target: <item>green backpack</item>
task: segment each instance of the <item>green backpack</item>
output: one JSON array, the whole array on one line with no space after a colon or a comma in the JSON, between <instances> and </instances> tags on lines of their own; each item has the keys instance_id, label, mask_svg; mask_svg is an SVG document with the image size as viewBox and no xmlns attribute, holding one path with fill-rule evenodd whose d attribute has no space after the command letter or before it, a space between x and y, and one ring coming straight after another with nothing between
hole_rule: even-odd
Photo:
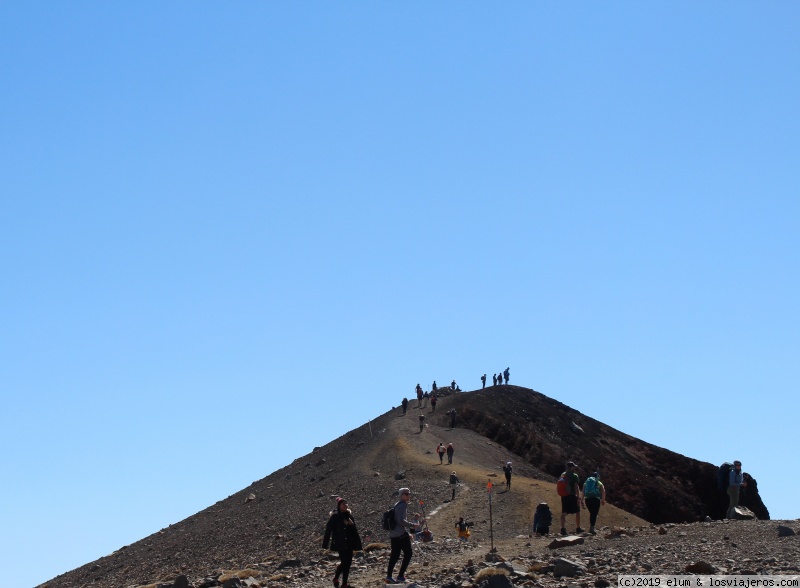
<instances>
[{"instance_id":1,"label":"green backpack","mask_svg":"<svg viewBox=\"0 0 800 588\"><path fill-rule=\"evenodd\" d=\"M601 494L597 479L593 477L590 477L586 479L584 487L584 498L601 498Z\"/></svg>"}]
</instances>

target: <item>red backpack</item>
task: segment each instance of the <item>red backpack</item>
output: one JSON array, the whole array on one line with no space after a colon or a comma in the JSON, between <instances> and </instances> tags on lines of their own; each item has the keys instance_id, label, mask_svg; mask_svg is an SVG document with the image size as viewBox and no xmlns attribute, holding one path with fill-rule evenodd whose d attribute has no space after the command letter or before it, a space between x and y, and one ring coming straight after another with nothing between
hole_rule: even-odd
<instances>
[{"instance_id":1,"label":"red backpack","mask_svg":"<svg viewBox=\"0 0 800 588\"><path fill-rule=\"evenodd\" d=\"M568 475L565 471L558 480L556 485L558 495L563 497L571 494L567 479Z\"/></svg>"}]
</instances>

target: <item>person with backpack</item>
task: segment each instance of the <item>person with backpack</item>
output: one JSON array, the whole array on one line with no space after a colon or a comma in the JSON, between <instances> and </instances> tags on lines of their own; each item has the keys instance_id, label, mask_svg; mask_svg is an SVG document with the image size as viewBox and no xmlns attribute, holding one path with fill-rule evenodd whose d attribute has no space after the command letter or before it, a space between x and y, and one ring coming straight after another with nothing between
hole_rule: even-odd
<instances>
[{"instance_id":1,"label":"person with backpack","mask_svg":"<svg viewBox=\"0 0 800 588\"><path fill-rule=\"evenodd\" d=\"M497 374L493 374L493 386L496 386L497 384Z\"/></svg>"},{"instance_id":2,"label":"person with backpack","mask_svg":"<svg viewBox=\"0 0 800 588\"><path fill-rule=\"evenodd\" d=\"M455 500L456 488L460 483L455 471L453 471L450 476L449 481L450 486L452 491L451 501Z\"/></svg>"},{"instance_id":3,"label":"person with backpack","mask_svg":"<svg viewBox=\"0 0 800 588\"><path fill-rule=\"evenodd\" d=\"M460 541L466 542L471 534L469 527L472 525L466 522L463 517L459 517L459 520L456 522L455 527L458 531L458 537Z\"/></svg>"},{"instance_id":4,"label":"person with backpack","mask_svg":"<svg viewBox=\"0 0 800 588\"><path fill-rule=\"evenodd\" d=\"M422 404L423 395L423 391L420 385L418 384L417 383L416 392L418 403L417 408L420 408Z\"/></svg>"},{"instance_id":5,"label":"person with backpack","mask_svg":"<svg viewBox=\"0 0 800 588\"><path fill-rule=\"evenodd\" d=\"M510 376L510 369L508 366L503 372L503 376L505 380L505 381L506 386L509 382Z\"/></svg>"},{"instance_id":6,"label":"person with backpack","mask_svg":"<svg viewBox=\"0 0 800 588\"><path fill-rule=\"evenodd\" d=\"M739 503L740 489L746 485L741 469L742 465L740 461L734 460L733 467L729 470L727 492L729 499L729 507L727 513L727 519L733 519L736 515L735 510Z\"/></svg>"},{"instance_id":7,"label":"person with backpack","mask_svg":"<svg viewBox=\"0 0 800 588\"><path fill-rule=\"evenodd\" d=\"M440 465L443 464L443 458L446 451L445 447L444 447L443 443L440 443L436 450L438 455L439 455L440 461Z\"/></svg>"},{"instance_id":8,"label":"person with backpack","mask_svg":"<svg viewBox=\"0 0 800 588\"><path fill-rule=\"evenodd\" d=\"M456 410L453 408L446 412L450 417L450 429L454 429L455 428L457 415Z\"/></svg>"},{"instance_id":9,"label":"person with backpack","mask_svg":"<svg viewBox=\"0 0 800 588\"><path fill-rule=\"evenodd\" d=\"M424 427L425 416L422 414L420 414L419 417L419 421L420 435L423 431Z\"/></svg>"},{"instance_id":10,"label":"person with backpack","mask_svg":"<svg viewBox=\"0 0 800 588\"><path fill-rule=\"evenodd\" d=\"M558 492L561 497L562 509L560 520L561 524L560 535L567 535L566 524L566 516L570 514L576 514L576 533L582 533L585 531L580 526L580 511L583 504L583 499L581 493L579 476L575 471L577 467L573 462L566 463L566 471L562 473L557 485Z\"/></svg>"},{"instance_id":11,"label":"person with backpack","mask_svg":"<svg viewBox=\"0 0 800 588\"><path fill-rule=\"evenodd\" d=\"M485 389L486 385L486 381L487 377L486 374L483 374L480 379L481 379L482 383L482 389Z\"/></svg>"},{"instance_id":12,"label":"person with backpack","mask_svg":"<svg viewBox=\"0 0 800 588\"><path fill-rule=\"evenodd\" d=\"M407 520L407 508L411 494L409 488L399 488L399 501L393 507L394 514L393 518L394 526L388 531L391 544L391 548L386 579L387 584L405 583L409 580L404 575L412 556L412 545L409 530L414 530L414 523ZM393 579L393 572L402 551L403 557L397 579Z\"/></svg>"},{"instance_id":13,"label":"person with backpack","mask_svg":"<svg viewBox=\"0 0 800 588\"><path fill-rule=\"evenodd\" d=\"M431 402L431 412L435 412L437 402L437 398L436 394L432 394L430 404Z\"/></svg>"},{"instance_id":14,"label":"person with backpack","mask_svg":"<svg viewBox=\"0 0 800 588\"><path fill-rule=\"evenodd\" d=\"M407 397L404 397L401 404L402 404L402 413L404 417L407 413L407 410L409 401L408 401Z\"/></svg>"},{"instance_id":15,"label":"person with backpack","mask_svg":"<svg viewBox=\"0 0 800 588\"><path fill-rule=\"evenodd\" d=\"M543 536L549 534L549 528L552 523L552 513L549 506L545 501L536 506L533 523L533 531L535 535Z\"/></svg>"},{"instance_id":16,"label":"person with backpack","mask_svg":"<svg viewBox=\"0 0 800 588\"><path fill-rule=\"evenodd\" d=\"M503 471L505 476L506 481L506 485L507 491L510 491L511 485L512 470L513 470L511 461L507 461L503 467Z\"/></svg>"},{"instance_id":17,"label":"person with backpack","mask_svg":"<svg viewBox=\"0 0 800 588\"><path fill-rule=\"evenodd\" d=\"M604 505L606 501L606 492L603 483L600 481L598 472L593 472L584 482L583 490L584 502L589 513L590 517L590 527L589 532L596 535L596 522L601 504Z\"/></svg>"},{"instance_id":18,"label":"person with backpack","mask_svg":"<svg viewBox=\"0 0 800 588\"><path fill-rule=\"evenodd\" d=\"M452 443L449 443L446 450L447 455L448 459L448 464L452 464L454 452L454 448Z\"/></svg>"},{"instance_id":19,"label":"person with backpack","mask_svg":"<svg viewBox=\"0 0 800 588\"><path fill-rule=\"evenodd\" d=\"M362 543L356 527L354 519L345 499L336 497L336 508L331 512L326 528L322 545L323 549L328 549L329 545L331 550L339 552L340 562L335 571L333 582L334 588L339 588L339 576L342 580L342 588L350 588L348 581L350 569L352 564L354 551L362 551Z\"/></svg>"}]
</instances>

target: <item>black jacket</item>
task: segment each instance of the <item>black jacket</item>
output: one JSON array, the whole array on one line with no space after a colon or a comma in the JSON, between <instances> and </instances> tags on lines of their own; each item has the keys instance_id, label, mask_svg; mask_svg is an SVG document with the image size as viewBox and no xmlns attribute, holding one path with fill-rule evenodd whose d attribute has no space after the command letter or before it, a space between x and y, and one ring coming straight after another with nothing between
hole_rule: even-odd
<instances>
[{"instance_id":1,"label":"black jacket","mask_svg":"<svg viewBox=\"0 0 800 588\"><path fill-rule=\"evenodd\" d=\"M327 523L324 537L322 547L327 549L329 544L331 550L340 552L348 550L357 551L362 550L362 542L355 526L354 519L351 512L348 510L344 512L333 512ZM347 519L354 523L351 525L346 524Z\"/></svg>"}]
</instances>

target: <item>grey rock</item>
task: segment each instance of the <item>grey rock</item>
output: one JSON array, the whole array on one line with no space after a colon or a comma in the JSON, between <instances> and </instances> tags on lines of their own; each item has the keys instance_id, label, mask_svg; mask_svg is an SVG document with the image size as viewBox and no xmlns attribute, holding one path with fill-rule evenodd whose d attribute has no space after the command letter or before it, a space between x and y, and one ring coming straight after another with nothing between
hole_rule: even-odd
<instances>
[{"instance_id":1,"label":"grey rock","mask_svg":"<svg viewBox=\"0 0 800 588\"><path fill-rule=\"evenodd\" d=\"M705 561L702 560L689 564L685 567L685 571L692 573L704 575L710 575L715 573L716 569L713 565Z\"/></svg>"},{"instance_id":2,"label":"grey rock","mask_svg":"<svg viewBox=\"0 0 800 588\"><path fill-rule=\"evenodd\" d=\"M797 533L793 528L779 524L778 529L778 537L784 537L795 536Z\"/></svg>"},{"instance_id":3,"label":"grey rock","mask_svg":"<svg viewBox=\"0 0 800 588\"><path fill-rule=\"evenodd\" d=\"M396 475L394 476L395 480L400 480L405 479L406 475L404 471L400 471L394 474Z\"/></svg>"},{"instance_id":4,"label":"grey rock","mask_svg":"<svg viewBox=\"0 0 800 588\"><path fill-rule=\"evenodd\" d=\"M565 576L569 577L573 577L587 573L586 572L586 567L582 564L571 560L560 558L555 563L553 574L557 577Z\"/></svg>"},{"instance_id":5,"label":"grey rock","mask_svg":"<svg viewBox=\"0 0 800 588\"><path fill-rule=\"evenodd\" d=\"M755 515L751 510L746 507L740 506L734 508L734 512L736 520L752 520L757 519Z\"/></svg>"},{"instance_id":6,"label":"grey rock","mask_svg":"<svg viewBox=\"0 0 800 588\"><path fill-rule=\"evenodd\" d=\"M189 588L190 584L188 578L184 575L178 576L173 584L173 588Z\"/></svg>"},{"instance_id":7,"label":"grey rock","mask_svg":"<svg viewBox=\"0 0 800 588\"><path fill-rule=\"evenodd\" d=\"M299 567L303 564L299 559L289 559L285 560L278 565L278 569L284 569L290 567Z\"/></svg>"},{"instance_id":8,"label":"grey rock","mask_svg":"<svg viewBox=\"0 0 800 588\"><path fill-rule=\"evenodd\" d=\"M481 588L513 588L513 584L509 578L509 577L504 574L497 574L490 577L480 583L479 586Z\"/></svg>"},{"instance_id":9,"label":"grey rock","mask_svg":"<svg viewBox=\"0 0 800 588\"><path fill-rule=\"evenodd\" d=\"M554 549L576 545L582 545L585 541L583 537L575 535L568 535L570 536L561 537L554 539L548 546L549 549Z\"/></svg>"}]
</instances>

